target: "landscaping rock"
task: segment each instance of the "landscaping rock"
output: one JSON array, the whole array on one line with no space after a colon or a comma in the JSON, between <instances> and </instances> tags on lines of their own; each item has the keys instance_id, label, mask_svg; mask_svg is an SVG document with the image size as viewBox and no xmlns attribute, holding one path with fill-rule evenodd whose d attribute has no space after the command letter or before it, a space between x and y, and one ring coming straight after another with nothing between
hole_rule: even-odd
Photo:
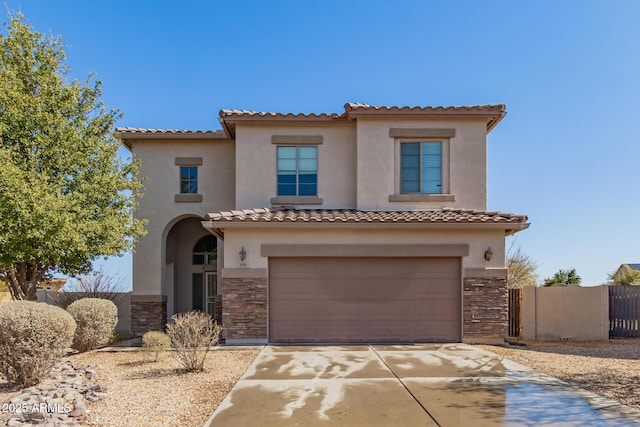
<instances>
[{"instance_id":1,"label":"landscaping rock","mask_svg":"<svg viewBox=\"0 0 640 427\"><path fill-rule=\"evenodd\" d=\"M79 422L90 418L85 402L94 402L104 397L106 390L98 384L94 383L97 374L93 368L84 366L75 366L70 360L64 360L54 368L48 378L44 380L37 386L26 388L17 396L11 399L9 408L10 412L9 418L0 424L7 427L35 426L48 427L80 427Z\"/></svg>"}]
</instances>

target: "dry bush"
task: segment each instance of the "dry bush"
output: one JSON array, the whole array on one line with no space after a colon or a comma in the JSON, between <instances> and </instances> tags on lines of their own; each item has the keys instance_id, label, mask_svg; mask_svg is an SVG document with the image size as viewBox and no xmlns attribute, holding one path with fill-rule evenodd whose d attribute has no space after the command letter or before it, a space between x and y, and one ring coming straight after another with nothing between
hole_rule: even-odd
<instances>
[{"instance_id":1,"label":"dry bush","mask_svg":"<svg viewBox=\"0 0 640 427\"><path fill-rule=\"evenodd\" d=\"M113 335L113 332L118 320L117 316L118 312L115 304L109 300L94 298L84 298L74 302L67 307L67 311L72 315L77 324L77 327L73 341L72 347L82 352L90 350L98 347L107 344Z\"/></svg>"},{"instance_id":2,"label":"dry bush","mask_svg":"<svg viewBox=\"0 0 640 427\"><path fill-rule=\"evenodd\" d=\"M209 314L193 311L186 313L179 313L172 316L172 323L167 324L167 332L171 340L172 348L175 350L173 354L176 359L183 367L187 371L191 372L204 370L204 363L211 346L217 345L220 336L221 328L211 318Z\"/></svg>"},{"instance_id":3,"label":"dry bush","mask_svg":"<svg viewBox=\"0 0 640 427\"><path fill-rule=\"evenodd\" d=\"M118 307L125 302L127 298L127 291L125 290L124 279L120 276L110 274L100 270L86 274L80 275L67 282L60 292L51 292L48 297L50 303L66 309L73 302L83 298L96 298L110 300Z\"/></svg>"},{"instance_id":4,"label":"dry bush","mask_svg":"<svg viewBox=\"0 0 640 427\"><path fill-rule=\"evenodd\" d=\"M155 363L159 360L160 353L167 351L171 346L171 341L168 335L162 332L158 331L149 331L144 334L142 338L143 347L148 354L153 354Z\"/></svg>"},{"instance_id":5,"label":"dry bush","mask_svg":"<svg viewBox=\"0 0 640 427\"><path fill-rule=\"evenodd\" d=\"M51 369L60 358L65 355L72 342L77 325L71 315L60 308L42 303L27 301L8 301L0 303L0 372L9 382L26 387L38 383Z\"/></svg>"}]
</instances>

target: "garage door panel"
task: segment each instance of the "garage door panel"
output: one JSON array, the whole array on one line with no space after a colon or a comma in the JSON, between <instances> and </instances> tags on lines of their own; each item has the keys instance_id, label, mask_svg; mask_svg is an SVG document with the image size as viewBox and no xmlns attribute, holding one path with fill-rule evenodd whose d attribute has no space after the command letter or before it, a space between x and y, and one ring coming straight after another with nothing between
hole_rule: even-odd
<instances>
[{"instance_id":1,"label":"garage door panel","mask_svg":"<svg viewBox=\"0 0 640 427\"><path fill-rule=\"evenodd\" d=\"M387 278L392 279L397 278L397 268L403 272L403 277L432 278L443 278L454 277L459 274L458 267L455 262L451 263L449 258L393 258L396 269L390 270L386 261L391 258L279 258L279 260L286 259L286 264L282 265L270 266L270 275L281 278L296 278L303 279L319 275L326 279L337 278ZM374 260L385 260L380 263ZM415 264L418 259L421 265Z\"/></svg>"},{"instance_id":2,"label":"garage door panel","mask_svg":"<svg viewBox=\"0 0 640 427\"><path fill-rule=\"evenodd\" d=\"M445 287L444 285L438 284L438 286L425 286L423 281L422 283L417 283L411 287L411 298L414 299L426 300L427 299L448 299L455 298L459 297L459 289L451 289L451 282Z\"/></svg>"},{"instance_id":3,"label":"garage door panel","mask_svg":"<svg viewBox=\"0 0 640 427\"><path fill-rule=\"evenodd\" d=\"M274 312L274 315L281 316L303 316L307 317L311 316L315 317L318 310L318 305L317 301L310 301L306 302L302 301L297 301L293 302L284 302L280 303L277 307L273 308Z\"/></svg>"},{"instance_id":4,"label":"garage door panel","mask_svg":"<svg viewBox=\"0 0 640 427\"><path fill-rule=\"evenodd\" d=\"M318 326L318 334L316 341L320 342L324 341L329 342L361 342L363 337L366 333L365 325L351 322L340 322L338 321L330 324Z\"/></svg>"},{"instance_id":5,"label":"garage door panel","mask_svg":"<svg viewBox=\"0 0 640 427\"><path fill-rule=\"evenodd\" d=\"M417 305L413 308L415 315L425 320L430 322L435 320L444 318L448 320L451 316L451 313L454 312L459 313L460 309L458 305L444 301L440 303L433 302L423 305Z\"/></svg>"},{"instance_id":6,"label":"garage door panel","mask_svg":"<svg viewBox=\"0 0 640 427\"><path fill-rule=\"evenodd\" d=\"M358 301L376 299L374 300L396 298L398 294L402 292L410 286L404 284L396 286L391 286L387 283L370 279L335 280L322 278L321 286L318 286L318 296L322 298L327 298L333 300L354 300Z\"/></svg>"},{"instance_id":7,"label":"garage door panel","mask_svg":"<svg viewBox=\"0 0 640 427\"><path fill-rule=\"evenodd\" d=\"M271 342L422 342L459 341L461 333L461 295L460 258L271 258L269 262L269 337Z\"/></svg>"},{"instance_id":8,"label":"garage door panel","mask_svg":"<svg viewBox=\"0 0 640 427\"><path fill-rule=\"evenodd\" d=\"M290 325L288 326L283 326L281 330L281 334L287 338L280 342L307 342L309 336L314 336L318 335L317 329L315 326L305 325Z\"/></svg>"},{"instance_id":9,"label":"garage door panel","mask_svg":"<svg viewBox=\"0 0 640 427\"><path fill-rule=\"evenodd\" d=\"M319 311L321 316L339 316L337 315L349 316L356 319L364 314L366 308L361 304L355 301L351 302L345 301L335 301L333 302L329 302L323 303Z\"/></svg>"},{"instance_id":10,"label":"garage door panel","mask_svg":"<svg viewBox=\"0 0 640 427\"><path fill-rule=\"evenodd\" d=\"M369 325L368 332L368 342L404 342L412 340L413 333L405 322L392 322L378 323L374 322Z\"/></svg>"},{"instance_id":11,"label":"garage door panel","mask_svg":"<svg viewBox=\"0 0 640 427\"><path fill-rule=\"evenodd\" d=\"M393 301L389 302L382 301L375 303L366 303L366 309L367 319L371 320L382 319L386 320L391 319L398 318L398 316L403 316L412 310L412 305L409 301L401 302L395 302Z\"/></svg>"},{"instance_id":12,"label":"garage door panel","mask_svg":"<svg viewBox=\"0 0 640 427\"><path fill-rule=\"evenodd\" d=\"M277 289L270 290L279 297L285 299L290 298L316 298L317 294L317 290L313 283L305 283L305 280L291 279L280 279Z\"/></svg>"}]
</instances>

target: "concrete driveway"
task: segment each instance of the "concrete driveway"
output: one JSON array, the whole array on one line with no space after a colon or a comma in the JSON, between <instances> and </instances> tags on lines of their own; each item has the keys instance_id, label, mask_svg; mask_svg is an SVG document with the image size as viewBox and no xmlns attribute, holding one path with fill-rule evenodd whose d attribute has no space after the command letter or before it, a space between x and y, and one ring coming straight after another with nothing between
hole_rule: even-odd
<instances>
[{"instance_id":1,"label":"concrete driveway","mask_svg":"<svg viewBox=\"0 0 640 427\"><path fill-rule=\"evenodd\" d=\"M204 426L474 426L624 426L640 424L640 412L570 385L555 378L541 374L491 353L463 344L432 344L403 346L266 346Z\"/></svg>"}]
</instances>

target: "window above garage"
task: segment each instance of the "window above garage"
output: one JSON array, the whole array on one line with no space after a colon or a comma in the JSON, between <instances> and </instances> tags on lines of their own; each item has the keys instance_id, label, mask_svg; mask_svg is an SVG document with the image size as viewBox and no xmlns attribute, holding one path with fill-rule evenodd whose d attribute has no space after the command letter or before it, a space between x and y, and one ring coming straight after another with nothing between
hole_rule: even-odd
<instances>
[{"instance_id":1,"label":"window above garage","mask_svg":"<svg viewBox=\"0 0 640 427\"><path fill-rule=\"evenodd\" d=\"M322 200L318 195L318 160L319 152L318 145L322 144L322 136L304 135L274 135L271 142L276 145L277 171L276 196L270 200L273 205L311 205L322 204Z\"/></svg>"},{"instance_id":2,"label":"window above garage","mask_svg":"<svg viewBox=\"0 0 640 427\"><path fill-rule=\"evenodd\" d=\"M390 202L455 201L455 195L451 194L449 177L450 165L450 138L455 136L455 129L436 129L392 128L389 135L395 138L395 193L389 196Z\"/></svg>"}]
</instances>

